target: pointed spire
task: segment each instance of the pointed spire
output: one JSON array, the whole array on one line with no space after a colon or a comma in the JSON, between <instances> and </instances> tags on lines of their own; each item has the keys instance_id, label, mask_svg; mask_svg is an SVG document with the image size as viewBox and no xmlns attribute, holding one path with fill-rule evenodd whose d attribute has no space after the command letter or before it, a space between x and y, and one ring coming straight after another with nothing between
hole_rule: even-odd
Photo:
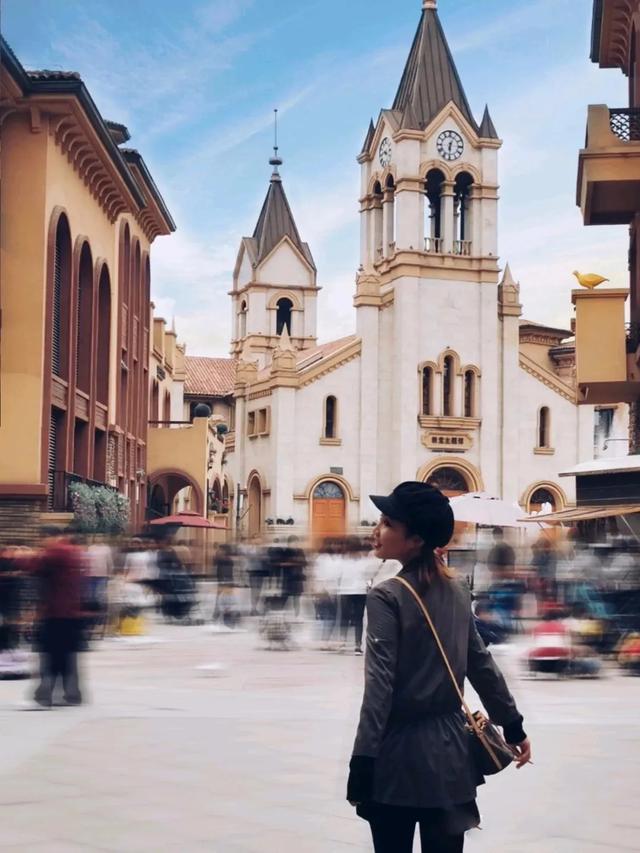
<instances>
[{"instance_id":1,"label":"pointed spire","mask_svg":"<svg viewBox=\"0 0 640 853\"><path fill-rule=\"evenodd\" d=\"M474 119L437 13L436 0L423 0L421 18L392 108L406 112L411 107L412 114L403 116L403 127L421 130L429 124L448 102L455 103L472 127L478 129Z\"/></svg>"},{"instance_id":2,"label":"pointed spire","mask_svg":"<svg viewBox=\"0 0 640 853\"><path fill-rule=\"evenodd\" d=\"M495 139L499 138L496 130L490 115L488 105L485 105L485 108L479 130L479 136L482 138Z\"/></svg>"},{"instance_id":3,"label":"pointed spire","mask_svg":"<svg viewBox=\"0 0 640 853\"><path fill-rule=\"evenodd\" d=\"M507 262L504 269L502 278L500 284L503 286L512 286L519 287L518 283L514 279L511 272L509 263Z\"/></svg>"},{"instance_id":4,"label":"pointed spire","mask_svg":"<svg viewBox=\"0 0 640 853\"><path fill-rule=\"evenodd\" d=\"M285 324L279 338L277 349L283 352L295 351L291 341L287 325Z\"/></svg>"},{"instance_id":5,"label":"pointed spire","mask_svg":"<svg viewBox=\"0 0 640 853\"><path fill-rule=\"evenodd\" d=\"M375 133L375 127L372 118L370 122L361 152L361 154L368 153L369 148L372 140Z\"/></svg>"},{"instance_id":6,"label":"pointed spire","mask_svg":"<svg viewBox=\"0 0 640 853\"><path fill-rule=\"evenodd\" d=\"M509 263L507 262L504 269L502 278L498 288L498 317L520 317L522 313L522 306L520 302L520 284L514 280Z\"/></svg>"}]
</instances>

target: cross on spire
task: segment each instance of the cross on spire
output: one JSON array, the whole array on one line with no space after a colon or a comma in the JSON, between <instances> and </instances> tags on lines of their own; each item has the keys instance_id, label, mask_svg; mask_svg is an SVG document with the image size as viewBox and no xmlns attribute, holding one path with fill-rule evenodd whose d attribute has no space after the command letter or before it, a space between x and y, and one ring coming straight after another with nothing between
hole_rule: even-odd
<instances>
[{"instance_id":1,"label":"cross on spire","mask_svg":"<svg viewBox=\"0 0 640 853\"><path fill-rule=\"evenodd\" d=\"M278 111L277 107L274 111L274 147L273 145L274 155L269 160L269 164L274 167L272 178L279 177L278 167L284 163L278 152L278 125L277 121L278 115Z\"/></svg>"}]
</instances>

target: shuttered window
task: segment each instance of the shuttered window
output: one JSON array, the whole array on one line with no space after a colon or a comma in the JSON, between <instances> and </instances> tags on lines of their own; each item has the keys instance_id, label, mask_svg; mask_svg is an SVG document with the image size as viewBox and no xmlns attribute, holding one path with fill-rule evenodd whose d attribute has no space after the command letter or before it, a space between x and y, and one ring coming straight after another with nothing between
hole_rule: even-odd
<instances>
[{"instance_id":1,"label":"shuttered window","mask_svg":"<svg viewBox=\"0 0 640 853\"><path fill-rule=\"evenodd\" d=\"M52 410L50 419L49 432L48 461L48 490L47 505L50 510L54 508L55 486L56 475L55 477L57 454L57 439L58 419L55 412Z\"/></svg>"},{"instance_id":2,"label":"shuttered window","mask_svg":"<svg viewBox=\"0 0 640 853\"><path fill-rule=\"evenodd\" d=\"M61 363L61 338L62 292L62 253L59 236L56 240L54 263L53 298L52 315L52 340L51 363L52 373L57 376L62 376Z\"/></svg>"}]
</instances>

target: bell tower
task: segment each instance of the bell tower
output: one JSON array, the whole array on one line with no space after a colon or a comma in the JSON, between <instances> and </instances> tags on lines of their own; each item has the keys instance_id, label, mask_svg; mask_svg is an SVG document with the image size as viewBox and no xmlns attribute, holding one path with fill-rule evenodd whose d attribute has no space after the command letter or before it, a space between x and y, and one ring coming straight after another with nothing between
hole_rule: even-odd
<instances>
[{"instance_id":1,"label":"bell tower","mask_svg":"<svg viewBox=\"0 0 640 853\"><path fill-rule=\"evenodd\" d=\"M261 368L270 363L272 355L285 331L294 350L309 348L316 344L316 304L318 291L316 267L308 244L302 241L285 193L279 168L284 163L278 152L277 125L273 156L269 160L272 172L267 193L252 236L242 238L233 275L232 302L232 337L231 354L235 356L244 350L256 357Z\"/></svg>"},{"instance_id":2,"label":"bell tower","mask_svg":"<svg viewBox=\"0 0 640 853\"><path fill-rule=\"evenodd\" d=\"M378 453L378 487L418 476L441 457L443 464L485 472L484 488L492 488L498 465L495 437L498 429L498 262L497 251L498 151L502 144L486 106L480 123L475 119L440 21L436 0L421 0L421 15L393 104L370 122L358 160L361 167L360 210L360 265L356 279L357 327L363 342L363 384L377 386L392 405L377 406L376 423L369 432L383 437L393 449L391 454ZM370 412L372 401L361 399L361 406Z\"/></svg>"},{"instance_id":3,"label":"bell tower","mask_svg":"<svg viewBox=\"0 0 640 853\"><path fill-rule=\"evenodd\" d=\"M376 125L371 120L358 161L361 165L361 267L366 271L376 271L385 278L392 267L409 262L423 267L455 269L467 276L490 271L497 275L497 152L501 145L487 106L479 124L474 118L438 16L436 0L423 0L421 18L392 107L381 111Z\"/></svg>"}]
</instances>

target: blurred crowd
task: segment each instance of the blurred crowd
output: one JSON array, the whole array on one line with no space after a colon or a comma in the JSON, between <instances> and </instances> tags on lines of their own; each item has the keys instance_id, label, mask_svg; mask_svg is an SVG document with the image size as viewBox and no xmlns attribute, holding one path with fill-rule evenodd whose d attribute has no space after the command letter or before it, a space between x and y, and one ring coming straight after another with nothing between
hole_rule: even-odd
<instances>
[{"instance_id":1,"label":"blurred crowd","mask_svg":"<svg viewBox=\"0 0 640 853\"><path fill-rule=\"evenodd\" d=\"M77 663L77 653L107 638L134 640L144 636L154 621L212 625L212 630L236 631L253 625L268 648L294 648L304 625L308 639L317 649L362 655L367 590L398 571L401 566L381 563L371 552L370 540L355 536L327 539L312 550L292 536L280 541L217 545L206 566L198 565L189 546L180 540L146 537L116 540L47 528L31 547L11 543L0 547L0 678L33 674L33 650L39 652L40 678L34 699L41 707L50 707L59 681L64 703L76 704L84 700ZM449 551L449 560L472 586L476 623L487 645L527 638L527 665L531 672L594 676L599 674L604 660L612 660L629 671L640 671L640 550L637 541L617 538L591 545L573 533L565 538L544 530L534 542L525 544L496 527L489 542L479 548Z\"/></svg>"}]
</instances>

